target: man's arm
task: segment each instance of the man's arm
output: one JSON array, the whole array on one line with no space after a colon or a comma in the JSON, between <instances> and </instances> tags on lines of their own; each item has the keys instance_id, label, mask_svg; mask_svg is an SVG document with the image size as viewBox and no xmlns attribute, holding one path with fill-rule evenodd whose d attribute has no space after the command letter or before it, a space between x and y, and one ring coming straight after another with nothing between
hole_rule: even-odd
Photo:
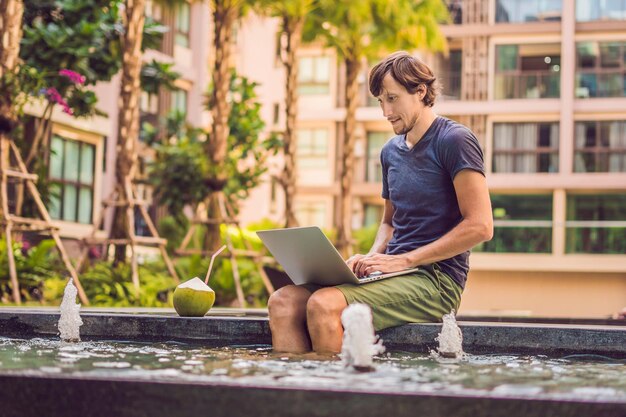
<instances>
[{"instance_id":1,"label":"man's arm","mask_svg":"<svg viewBox=\"0 0 626 417\"><path fill-rule=\"evenodd\" d=\"M462 218L461 222L442 237L429 244L406 253L397 255L372 254L358 260L353 269L358 276L365 276L374 271L391 272L435 262L453 257L472 248L479 243L490 240L493 235L493 220L490 199L485 177L481 173L468 169L459 172L454 179L453 182Z\"/></svg>"},{"instance_id":2,"label":"man's arm","mask_svg":"<svg viewBox=\"0 0 626 417\"><path fill-rule=\"evenodd\" d=\"M384 254L388 243L391 239L393 234L392 217L393 219L394 208L390 200L386 199L384 201L383 214L382 219L380 224L373 244L367 255L360 254L356 254L348 259L346 262L353 270L356 273L355 265L357 265L359 260L367 256L374 254Z\"/></svg>"}]
</instances>

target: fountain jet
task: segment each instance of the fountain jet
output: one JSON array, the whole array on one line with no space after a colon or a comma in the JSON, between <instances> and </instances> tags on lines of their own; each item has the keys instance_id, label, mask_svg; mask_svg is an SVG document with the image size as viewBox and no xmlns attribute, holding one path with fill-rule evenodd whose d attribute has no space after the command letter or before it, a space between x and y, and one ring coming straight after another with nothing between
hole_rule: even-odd
<instances>
[{"instance_id":1,"label":"fountain jet","mask_svg":"<svg viewBox=\"0 0 626 417\"><path fill-rule=\"evenodd\" d=\"M79 313L81 305L76 303L76 299L78 292L77 288L75 287L71 278L70 278L64 291L64 295L60 309L60 318L58 324L58 328L60 333L60 337L63 341L70 342L80 342L80 337L79 328L83 323Z\"/></svg>"},{"instance_id":2,"label":"fountain jet","mask_svg":"<svg viewBox=\"0 0 626 417\"><path fill-rule=\"evenodd\" d=\"M438 353L441 357L455 359L461 359L464 354L462 347L462 334L461 330L457 324L455 317L455 312L453 309L450 313L443 316L443 321L442 330L435 340L439 342Z\"/></svg>"},{"instance_id":3,"label":"fountain jet","mask_svg":"<svg viewBox=\"0 0 626 417\"><path fill-rule=\"evenodd\" d=\"M373 356L386 351L381 341L375 334L372 319L372 314L369 306L362 304L351 304L342 313L341 319L344 330L343 340L341 354L342 361L346 367L352 367L356 370L362 372L374 371Z\"/></svg>"}]
</instances>

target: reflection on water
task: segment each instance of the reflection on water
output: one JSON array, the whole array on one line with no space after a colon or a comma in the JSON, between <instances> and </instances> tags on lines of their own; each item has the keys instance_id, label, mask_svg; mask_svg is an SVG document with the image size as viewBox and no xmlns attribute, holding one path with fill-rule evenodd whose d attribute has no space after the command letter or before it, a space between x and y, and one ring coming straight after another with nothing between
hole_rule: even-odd
<instances>
[{"instance_id":1,"label":"reflection on water","mask_svg":"<svg viewBox=\"0 0 626 417\"><path fill-rule=\"evenodd\" d=\"M268 346L258 346L207 348L177 343L84 342L68 344L57 340L38 339L24 340L0 338L0 368L3 373L62 374L154 380L176 380L272 386L319 388L337 390L347 389L357 391L477 394L493 393L503 396L580 399L626 400L626 360L617 360L595 355L572 355L557 359L543 356L477 355L466 354L461 362L447 363L425 354L389 352L375 357L375 372L363 374L345 367L339 359L313 355L289 355L273 353Z\"/></svg>"}]
</instances>

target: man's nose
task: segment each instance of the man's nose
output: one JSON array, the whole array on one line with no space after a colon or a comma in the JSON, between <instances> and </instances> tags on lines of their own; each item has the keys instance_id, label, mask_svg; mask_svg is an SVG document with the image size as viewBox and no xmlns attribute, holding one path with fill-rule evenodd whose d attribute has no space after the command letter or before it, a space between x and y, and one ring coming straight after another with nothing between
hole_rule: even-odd
<instances>
[{"instance_id":1,"label":"man's nose","mask_svg":"<svg viewBox=\"0 0 626 417\"><path fill-rule=\"evenodd\" d=\"M383 116L387 118L392 115L392 111L391 106L383 102L381 105L383 113Z\"/></svg>"}]
</instances>

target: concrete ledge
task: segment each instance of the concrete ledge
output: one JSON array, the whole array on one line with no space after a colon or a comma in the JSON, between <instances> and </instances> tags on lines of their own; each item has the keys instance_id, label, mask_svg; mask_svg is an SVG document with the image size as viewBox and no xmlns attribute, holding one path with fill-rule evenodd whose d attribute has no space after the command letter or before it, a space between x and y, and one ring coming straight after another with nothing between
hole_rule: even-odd
<instances>
[{"instance_id":1,"label":"concrete ledge","mask_svg":"<svg viewBox=\"0 0 626 417\"><path fill-rule=\"evenodd\" d=\"M176 315L158 314L90 313L81 314L84 323L79 332L84 340L102 340L181 341L215 346L257 344L271 344L271 336L267 318L255 316L249 317L208 316L200 318L183 318ZM469 353L529 353L549 355L580 354L598 354L622 358L626 356L626 326L563 325L551 324L460 322L464 338L463 349ZM0 335L21 338L44 337L57 337L59 313L54 311L31 311L5 308L0 310ZM441 330L441 324L410 324L384 330L379 333L388 349L418 352L426 352L436 347L435 338Z\"/></svg>"}]
</instances>

